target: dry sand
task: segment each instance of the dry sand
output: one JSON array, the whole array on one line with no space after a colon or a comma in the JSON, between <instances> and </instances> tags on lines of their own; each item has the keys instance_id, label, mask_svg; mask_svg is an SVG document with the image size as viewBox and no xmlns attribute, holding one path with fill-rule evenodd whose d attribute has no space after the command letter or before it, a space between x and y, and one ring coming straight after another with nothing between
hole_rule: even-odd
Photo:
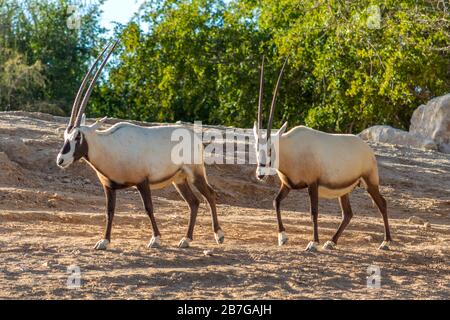
<instances>
[{"instance_id":1,"label":"dry sand","mask_svg":"<svg viewBox=\"0 0 450 320\"><path fill-rule=\"evenodd\" d=\"M92 247L102 236L104 228L104 196L95 175L85 163L78 163L66 171L56 168L55 159L62 142L62 129L66 120L46 115L18 112L0 114L0 298L39 299L236 299L371 299L450 299L450 156L438 153L385 145L372 145L379 160L382 190L387 199L394 243L389 253L376 250L383 237L382 220L367 194L361 189L354 190L351 201L355 216L335 251L303 252L313 233L308 212L308 199L305 191L292 192L283 204L283 217L290 240L285 247L277 247L276 217L271 207L278 188L277 179L263 185L254 179L254 166L216 165L207 167L210 182L220 195L218 210L221 224L226 236L225 245L215 245L209 213L204 202L201 207L191 248L177 249L178 241L185 235L188 219L187 206L172 187L153 193L156 215L162 233L163 249L146 249L152 232L136 190L119 191L117 214L114 223L111 248L105 252L94 251ZM322 243L329 239L340 223L339 202L322 200L320 205L319 228ZM381 289L367 288L367 268L373 264L381 269ZM77 265L81 272L81 289L69 289L67 267ZM213 255L205 255L204 250L213 250Z\"/></svg>"}]
</instances>

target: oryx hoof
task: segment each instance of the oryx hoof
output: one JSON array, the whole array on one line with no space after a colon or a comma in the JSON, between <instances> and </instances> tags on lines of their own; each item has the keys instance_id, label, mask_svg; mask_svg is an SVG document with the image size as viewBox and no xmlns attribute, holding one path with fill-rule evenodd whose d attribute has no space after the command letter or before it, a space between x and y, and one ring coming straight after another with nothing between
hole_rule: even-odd
<instances>
[{"instance_id":1,"label":"oryx hoof","mask_svg":"<svg viewBox=\"0 0 450 320\"><path fill-rule=\"evenodd\" d=\"M281 246L285 245L288 241L288 238L285 232L284 231L279 233L278 234L278 245Z\"/></svg>"},{"instance_id":2,"label":"oryx hoof","mask_svg":"<svg viewBox=\"0 0 450 320\"><path fill-rule=\"evenodd\" d=\"M335 249L337 245L332 241L328 241L324 244L323 249L329 250L333 250Z\"/></svg>"},{"instance_id":3,"label":"oryx hoof","mask_svg":"<svg viewBox=\"0 0 450 320\"><path fill-rule=\"evenodd\" d=\"M223 244L224 242L224 233L220 228L215 234L215 239L217 243L218 244Z\"/></svg>"},{"instance_id":4,"label":"oryx hoof","mask_svg":"<svg viewBox=\"0 0 450 320\"><path fill-rule=\"evenodd\" d=\"M381 250L385 251L389 251L390 249L390 241L383 241L381 245L380 245L378 249Z\"/></svg>"},{"instance_id":5,"label":"oryx hoof","mask_svg":"<svg viewBox=\"0 0 450 320\"><path fill-rule=\"evenodd\" d=\"M190 244L190 243L192 240L186 237L182 239L179 243L178 247L181 248L189 248Z\"/></svg>"},{"instance_id":6,"label":"oryx hoof","mask_svg":"<svg viewBox=\"0 0 450 320\"><path fill-rule=\"evenodd\" d=\"M106 250L108 246L110 243L110 241L106 239L101 239L103 240L98 241L94 247L95 250Z\"/></svg>"},{"instance_id":7,"label":"oryx hoof","mask_svg":"<svg viewBox=\"0 0 450 320\"><path fill-rule=\"evenodd\" d=\"M161 247L161 243L160 236L153 236L150 241L147 247L150 248L159 248Z\"/></svg>"},{"instance_id":8,"label":"oryx hoof","mask_svg":"<svg viewBox=\"0 0 450 320\"><path fill-rule=\"evenodd\" d=\"M311 241L307 246L305 250L305 251L310 252L316 252L317 250L317 246L320 244L317 242Z\"/></svg>"}]
</instances>

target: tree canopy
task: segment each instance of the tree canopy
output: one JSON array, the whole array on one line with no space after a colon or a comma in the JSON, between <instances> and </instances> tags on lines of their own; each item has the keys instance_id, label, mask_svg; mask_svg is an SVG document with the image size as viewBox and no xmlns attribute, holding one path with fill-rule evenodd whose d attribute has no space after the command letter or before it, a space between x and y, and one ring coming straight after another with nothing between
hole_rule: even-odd
<instances>
[{"instance_id":1,"label":"tree canopy","mask_svg":"<svg viewBox=\"0 0 450 320\"><path fill-rule=\"evenodd\" d=\"M366 0L356 1L334 0L162 0L146 2L134 20L127 25L116 28L116 36L120 37L122 46L117 52L109 71L96 88L87 111L92 116L110 116L149 121L168 122L201 120L206 123L248 127L255 121L259 87L259 67L262 56L266 56L264 101L267 114L277 76L285 57L289 55L289 63L281 85L275 119L276 126L287 120L292 125L302 124L332 132L357 132L373 124L388 124L405 129L414 109L431 98L450 92L450 32L448 3L437 0ZM67 29L67 1L27 1L36 4L27 8L30 15L15 12L10 5L23 5L21 0L0 0L8 4L9 12L2 4L0 13L10 19L7 37L0 38L0 42L22 54L29 66L40 63L45 84L44 90L37 86L43 100L61 102L66 113L78 84L94 54L107 39L99 25L100 1L85 7L81 29L77 31Z\"/></svg>"},{"instance_id":2,"label":"tree canopy","mask_svg":"<svg viewBox=\"0 0 450 320\"><path fill-rule=\"evenodd\" d=\"M16 70L29 70L27 80L22 83L17 83L15 88L0 86L0 110L11 109L22 109L29 105L39 106L46 102L54 106L47 110L65 114L69 112L74 93L78 88L89 62L100 48L104 31L100 26L100 6L103 1L81 2L77 6L78 13L82 18L79 28L71 28L70 21L74 13L70 9L70 1L64 0L0 0L0 69L3 73L0 78L14 77L7 74L5 67L9 56L21 58L15 62ZM9 89L23 93L9 104L6 100Z\"/></svg>"}]
</instances>

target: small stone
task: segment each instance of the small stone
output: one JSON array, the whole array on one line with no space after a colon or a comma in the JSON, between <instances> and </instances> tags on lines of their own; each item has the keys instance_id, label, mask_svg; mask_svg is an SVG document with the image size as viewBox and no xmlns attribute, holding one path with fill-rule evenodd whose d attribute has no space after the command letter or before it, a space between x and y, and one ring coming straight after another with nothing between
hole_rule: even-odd
<instances>
[{"instance_id":1,"label":"small stone","mask_svg":"<svg viewBox=\"0 0 450 320\"><path fill-rule=\"evenodd\" d=\"M50 208L55 208L57 205L57 201L54 199L49 199L47 202L47 206Z\"/></svg>"},{"instance_id":2,"label":"small stone","mask_svg":"<svg viewBox=\"0 0 450 320\"><path fill-rule=\"evenodd\" d=\"M423 227L428 229L431 228L431 224L429 222L425 222L423 226Z\"/></svg>"},{"instance_id":3,"label":"small stone","mask_svg":"<svg viewBox=\"0 0 450 320\"><path fill-rule=\"evenodd\" d=\"M213 250L204 250L203 253L205 256L213 256L214 253Z\"/></svg>"},{"instance_id":4,"label":"small stone","mask_svg":"<svg viewBox=\"0 0 450 320\"><path fill-rule=\"evenodd\" d=\"M414 216L412 216L406 221L410 224L420 225L424 225L425 221L421 218Z\"/></svg>"}]
</instances>

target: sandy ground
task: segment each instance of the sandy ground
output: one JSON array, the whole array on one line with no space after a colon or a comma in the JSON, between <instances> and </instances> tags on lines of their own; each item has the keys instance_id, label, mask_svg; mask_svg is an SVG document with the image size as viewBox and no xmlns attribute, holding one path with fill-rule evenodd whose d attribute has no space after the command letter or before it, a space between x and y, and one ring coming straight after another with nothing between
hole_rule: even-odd
<instances>
[{"instance_id":1,"label":"sandy ground","mask_svg":"<svg viewBox=\"0 0 450 320\"><path fill-rule=\"evenodd\" d=\"M215 245L209 213L204 202L201 206L195 232L195 239L190 249L178 249L177 245L187 229L188 208L172 187L153 193L156 215L162 233L163 249L147 249L151 228L136 190L119 191L117 215L114 223L112 245L107 252L96 252L91 248L102 237L104 226L104 199L102 190L93 173L84 162L64 171L55 166L55 157L62 143L62 128L66 120L42 114L0 113L0 298L39 299L179 299L392 299L450 299L450 155L384 145L373 145L379 160L382 190L387 199L394 242L389 253L376 250L383 238L382 220L367 194L361 189L356 189L350 198L355 215L336 251L303 252L313 233L308 212L308 199L305 191L292 192L283 204L283 217L290 240L286 246L278 248L276 218L271 204L279 185L275 179L265 184L255 181L253 166L217 165L207 167L210 182L220 195L218 210L221 224L226 236L225 245ZM322 200L320 205L319 228L322 243L329 239L340 223L339 202ZM381 270L381 288L367 288L368 269L372 265ZM67 268L74 265L81 270L81 288L75 289L66 286L70 276ZM204 256L204 250L213 250L213 256Z\"/></svg>"}]
</instances>

